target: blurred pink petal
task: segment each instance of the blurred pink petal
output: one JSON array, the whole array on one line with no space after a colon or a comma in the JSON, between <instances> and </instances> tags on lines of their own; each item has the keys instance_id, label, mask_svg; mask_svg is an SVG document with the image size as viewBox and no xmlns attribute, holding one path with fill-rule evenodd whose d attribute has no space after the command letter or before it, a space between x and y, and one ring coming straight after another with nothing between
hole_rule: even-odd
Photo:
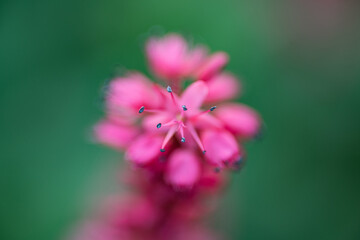
<instances>
[{"instance_id":1,"label":"blurred pink petal","mask_svg":"<svg viewBox=\"0 0 360 240\"><path fill-rule=\"evenodd\" d=\"M188 70L187 75L190 75L197 70L206 59L207 55L207 49L201 46L197 46L190 51L187 57L187 68Z\"/></svg>"},{"instance_id":2,"label":"blurred pink petal","mask_svg":"<svg viewBox=\"0 0 360 240\"><path fill-rule=\"evenodd\" d=\"M139 165L145 165L149 163L159 156L161 152L160 151L161 146L163 138L160 136L149 134L144 133L137 138L131 144L126 152L125 157L126 159Z\"/></svg>"},{"instance_id":3,"label":"blurred pink petal","mask_svg":"<svg viewBox=\"0 0 360 240\"><path fill-rule=\"evenodd\" d=\"M154 227L157 222L159 218L159 213L155 205L147 199L142 197L137 197L128 202L126 206L125 204L122 213L118 213L118 217L123 218L126 222L127 226L150 230Z\"/></svg>"},{"instance_id":4,"label":"blurred pink petal","mask_svg":"<svg viewBox=\"0 0 360 240\"><path fill-rule=\"evenodd\" d=\"M204 130L210 128L222 128L224 125L221 121L212 115L210 114L203 114L198 117L197 117L195 125L198 128L196 129Z\"/></svg>"},{"instance_id":5,"label":"blurred pink petal","mask_svg":"<svg viewBox=\"0 0 360 240\"><path fill-rule=\"evenodd\" d=\"M206 54L206 50L201 47L194 48L193 50L190 50L186 41L182 36L175 34L169 34L164 37L160 38L152 38L147 42L146 47L146 53L150 67L155 75L162 79L167 80L172 80L176 81L182 78L187 76L191 71L201 64Z\"/></svg>"},{"instance_id":6,"label":"blurred pink petal","mask_svg":"<svg viewBox=\"0 0 360 240\"><path fill-rule=\"evenodd\" d=\"M261 125L261 121L259 116L256 111L249 107L245 105L241 104L228 104L218 107L216 114L217 118L221 120L225 125L227 129L239 136L246 138L251 138L256 136L260 129Z\"/></svg>"},{"instance_id":7,"label":"blurred pink petal","mask_svg":"<svg viewBox=\"0 0 360 240\"><path fill-rule=\"evenodd\" d=\"M217 75L216 75L208 81L206 83L209 89L209 91L208 95L206 99L206 102L217 102L231 99L237 97L239 94L241 87L239 80L233 75L229 73L222 73Z\"/></svg>"},{"instance_id":8,"label":"blurred pink petal","mask_svg":"<svg viewBox=\"0 0 360 240\"><path fill-rule=\"evenodd\" d=\"M205 156L208 161L213 164L217 166L222 167L226 164L236 162L240 157L240 150L235 138L232 134L224 130L205 130L202 135L202 139L204 146L206 150Z\"/></svg>"},{"instance_id":9,"label":"blurred pink petal","mask_svg":"<svg viewBox=\"0 0 360 240\"><path fill-rule=\"evenodd\" d=\"M137 129L135 127L128 125L123 125L115 123L112 121L108 120L104 120L100 122L94 127L94 134L96 139L100 142L114 148L119 149L123 149L127 147L135 137L138 133Z\"/></svg>"},{"instance_id":10,"label":"blurred pink petal","mask_svg":"<svg viewBox=\"0 0 360 240\"><path fill-rule=\"evenodd\" d=\"M97 221L93 220L92 221L88 220L89 221L84 222L76 231L73 235L66 239L73 240L116 240L120 239L125 240L132 240L129 233L122 229L119 229L114 226L109 225L109 224L104 221L96 220Z\"/></svg>"},{"instance_id":11,"label":"blurred pink petal","mask_svg":"<svg viewBox=\"0 0 360 240\"><path fill-rule=\"evenodd\" d=\"M182 149L178 149L171 154L169 158L168 168L166 174L166 178L169 183L177 187L191 187L195 184L199 177L200 173L200 166L199 164L200 160L195 153L189 150Z\"/></svg>"},{"instance_id":12,"label":"blurred pink petal","mask_svg":"<svg viewBox=\"0 0 360 240\"><path fill-rule=\"evenodd\" d=\"M211 78L223 68L227 63L229 59L227 53L223 52L216 52L207 59L206 61L200 68L196 73L196 78L199 80L207 81Z\"/></svg>"},{"instance_id":13,"label":"blurred pink petal","mask_svg":"<svg viewBox=\"0 0 360 240\"><path fill-rule=\"evenodd\" d=\"M161 102L161 99L158 93L154 89L153 83L149 80L143 75L139 73L135 72L130 72L125 76L116 78L110 83L107 98L107 105L110 111L113 111L121 113L127 114L131 113L136 114L141 106L149 107L151 108L158 107Z\"/></svg>"}]
</instances>

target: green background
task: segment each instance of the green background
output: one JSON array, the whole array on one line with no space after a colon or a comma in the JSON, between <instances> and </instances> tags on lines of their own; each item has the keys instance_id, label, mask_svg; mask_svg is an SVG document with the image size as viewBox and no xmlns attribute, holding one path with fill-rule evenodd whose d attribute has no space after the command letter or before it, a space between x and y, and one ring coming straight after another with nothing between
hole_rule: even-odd
<instances>
[{"instance_id":1,"label":"green background","mask_svg":"<svg viewBox=\"0 0 360 240\"><path fill-rule=\"evenodd\" d=\"M227 68L244 79L244 93L241 100L258 110L265 120L266 128L263 140L247 144L249 160L243 172L234 175L232 182L225 195L213 226L230 239L360 239L360 146L360 67L359 3L355 1L326 0L310 1L281 0L237 1L157 1L153 0L141 1L20 0L16 1L0 1L0 134L1 138L0 175L0 240L41 240L60 239L98 203L102 195L117 189L116 171L121 164L118 154L104 147L93 144L90 137L91 126L102 116L101 87L117 72L124 68L147 71L143 50L144 40L153 32L180 32L208 45L213 50L224 50L230 54L231 61Z\"/></svg>"}]
</instances>

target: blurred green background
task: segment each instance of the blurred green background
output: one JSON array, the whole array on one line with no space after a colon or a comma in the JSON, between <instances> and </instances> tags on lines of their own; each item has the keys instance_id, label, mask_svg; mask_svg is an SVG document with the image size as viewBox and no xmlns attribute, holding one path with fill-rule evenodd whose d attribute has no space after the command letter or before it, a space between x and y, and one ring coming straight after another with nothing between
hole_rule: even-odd
<instances>
[{"instance_id":1,"label":"blurred green background","mask_svg":"<svg viewBox=\"0 0 360 240\"><path fill-rule=\"evenodd\" d=\"M360 239L360 93L360 36L359 31L360 5L358 1L325 0L193 1L189 0L175 1L130 1L108 0L101 1L59 0L2 0L0 4L0 133L1 137L0 176L0 240L46 240L63 238L73 225L83 218L105 193L116 189L116 170L121 162L116 153L104 147L93 144L90 137L91 126L102 116L101 87L122 67L147 71L142 44L152 31L180 32L210 46L211 50L224 50L230 54L231 61L227 68L243 78L245 90L241 100L258 110L266 121L264 140L247 144L249 160L244 172L235 175L219 210L214 226L230 239Z\"/></svg>"}]
</instances>

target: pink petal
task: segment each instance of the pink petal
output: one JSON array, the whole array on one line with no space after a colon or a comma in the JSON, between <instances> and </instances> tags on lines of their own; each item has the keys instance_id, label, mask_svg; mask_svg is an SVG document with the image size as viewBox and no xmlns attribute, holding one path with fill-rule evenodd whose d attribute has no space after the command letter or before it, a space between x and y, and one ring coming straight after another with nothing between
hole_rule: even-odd
<instances>
[{"instance_id":1,"label":"pink petal","mask_svg":"<svg viewBox=\"0 0 360 240\"><path fill-rule=\"evenodd\" d=\"M184 75L187 71L186 64L187 43L180 35L174 34L170 34L162 38L152 38L147 42L146 47L146 52L149 64L154 74L161 78L169 80L174 79L174 80L178 79Z\"/></svg>"},{"instance_id":2,"label":"pink petal","mask_svg":"<svg viewBox=\"0 0 360 240\"><path fill-rule=\"evenodd\" d=\"M200 173L200 166L199 164L200 160L195 153L189 150L181 149L175 150L170 156L166 176L167 181L171 184L178 187L191 187L195 184L199 177Z\"/></svg>"},{"instance_id":3,"label":"pink petal","mask_svg":"<svg viewBox=\"0 0 360 240\"><path fill-rule=\"evenodd\" d=\"M126 148L129 144L135 137L138 133L135 127L128 125L121 125L109 120L104 120L100 122L95 126L94 131L95 136L98 141L109 146L117 149L121 149Z\"/></svg>"},{"instance_id":4,"label":"pink petal","mask_svg":"<svg viewBox=\"0 0 360 240\"><path fill-rule=\"evenodd\" d=\"M225 125L227 129L239 136L246 138L251 138L255 136L259 132L261 125L261 121L259 116L256 111L249 107L245 105L241 104L226 104L228 105L219 106L216 113L217 118L221 120Z\"/></svg>"},{"instance_id":5,"label":"pink petal","mask_svg":"<svg viewBox=\"0 0 360 240\"><path fill-rule=\"evenodd\" d=\"M215 102L227 100L231 99L235 97L239 94L240 88L240 83L238 79L233 75L229 73L222 73L215 76L208 81L206 82L209 89L209 91L208 95L206 99L206 102Z\"/></svg>"},{"instance_id":6,"label":"pink petal","mask_svg":"<svg viewBox=\"0 0 360 240\"><path fill-rule=\"evenodd\" d=\"M208 59L202 66L198 71L196 75L197 79L200 80L207 81L223 68L227 63L229 58L228 55L224 52L217 52L210 56Z\"/></svg>"},{"instance_id":7,"label":"pink petal","mask_svg":"<svg viewBox=\"0 0 360 240\"><path fill-rule=\"evenodd\" d=\"M213 164L222 167L224 164L236 162L241 156L239 147L234 136L230 133L226 131L222 130L221 131L215 130L208 130L203 132L202 136L202 140L206 151L205 156L208 161Z\"/></svg>"},{"instance_id":8,"label":"pink petal","mask_svg":"<svg viewBox=\"0 0 360 240\"><path fill-rule=\"evenodd\" d=\"M197 46L190 51L187 56L187 60L186 64L187 68L187 75L192 75L199 69L206 59L207 55L207 50L205 47L201 46Z\"/></svg>"},{"instance_id":9,"label":"pink petal","mask_svg":"<svg viewBox=\"0 0 360 240\"><path fill-rule=\"evenodd\" d=\"M196 118L195 127L198 129L218 128L223 128L223 126L224 126L222 122L214 116L208 113L209 114L203 114Z\"/></svg>"},{"instance_id":10,"label":"pink petal","mask_svg":"<svg viewBox=\"0 0 360 240\"><path fill-rule=\"evenodd\" d=\"M126 206L127 216L126 216L128 223L131 227L135 227L143 229L147 229L149 230L153 228L157 222L160 216L158 210L155 205L144 197L140 196L138 199L134 199L133 201L128 203L128 206Z\"/></svg>"},{"instance_id":11,"label":"pink petal","mask_svg":"<svg viewBox=\"0 0 360 240\"><path fill-rule=\"evenodd\" d=\"M208 89L206 85L203 81L196 81L189 86L182 95L179 104L181 105L185 105L188 109L187 113L190 114L197 112L199 108L200 108L208 93Z\"/></svg>"},{"instance_id":12,"label":"pink petal","mask_svg":"<svg viewBox=\"0 0 360 240\"><path fill-rule=\"evenodd\" d=\"M149 134L143 134L133 141L129 147L125 155L125 158L139 165L145 165L151 162L161 154L160 150L163 138L160 136Z\"/></svg>"},{"instance_id":13,"label":"pink petal","mask_svg":"<svg viewBox=\"0 0 360 240\"><path fill-rule=\"evenodd\" d=\"M158 92L153 89L153 83L149 80L143 75L139 73L135 72L129 72L126 76L117 78L110 83L107 98L107 105L110 111L114 111L118 113L129 114L136 114L141 106L143 106L151 108L155 108L159 106L161 102L161 97Z\"/></svg>"},{"instance_id":14,"label":"pink petal","mask_svg":"<svg viewBox=\"0 0 360 240\"><path fill-rule=\"evenodd\" d=\"M145 130L149 132L161 133L166 132L169 130L169 127L162 126L162 127L158 129L157 126L158 122L159 123L163 124L168 122L174 118L168 113L166 112L162 113L158 113L146 116L147 117L144 117L142 124Z\"/></svg>"}]
</instances>

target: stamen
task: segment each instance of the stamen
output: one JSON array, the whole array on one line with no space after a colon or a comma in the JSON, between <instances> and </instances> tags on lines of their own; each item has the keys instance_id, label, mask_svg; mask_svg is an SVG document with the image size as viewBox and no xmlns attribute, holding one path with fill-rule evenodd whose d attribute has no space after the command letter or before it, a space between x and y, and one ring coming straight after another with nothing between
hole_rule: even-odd
<instances>
[{"instance_id":1,"label":"stamen","mask_svg":"<svg viewBox=\"0 0 360 240\"><path fill-rule=\"evenodd\" d=\"M158 123L157 126L158 130L160 128L162 124L160 123Z\"/></svg>"},{"instance_id":2,"label":"stamen","mask_svg":"<svg viewBox=\"0 0 360 240\"><path fill-rule=\"evenodd\" d=\"M185 105L182 105L183 111L187 111L188 110Z\"/></svg>"},{"instance_id":3,"label":"stamen","mask_svg":"<svg viewBox=\"0 0 360 240\"><path fill-rule=\"evenodd\" d=\"M160 110L146 109L143 111L151 113L164 113L164 111Z\"/></svg>"},{"instance_id":4,"label":"stamen","mask_svg":"<svg viewBox=\"0 0 360 240\"><path fill-rule=\"evenodd\" d=\"M172 120L166 123L161 125L161 126L166 127L166 126L170 126L174 125L178 123L178 121L174 120Z\"/></svg>"},{"instance_id":5,"label":"stamen","mask_svg":"<svg viewBox=\"0 0 360 240\"><path fill-rule=\"evenodd\" d=\"M182 139L181 137L181 142L185 143L183 142L185 142L184 131L184 125L181 121L181 124L179 125L179 129Z\"/></svg>"},{"instance_id":6,"label":"stamen","mask_svg":"<svg viewBox=\"0 0 360 240\"><path fill-rule=\"evenodd\" d=\"M193 120L199 117L204 114L214 111L214 110L218 107L214 106L212 107L208 110L202 112L190 118Z\"/></svg>"},{"instance_id":7,"label":"stamen","mask_svg":"<svg viewBox=\"0 0 360 240\"><path fill-rule=\"evenodd\" d=\"M198 145L199 147L202 151L204 153L206 152L204 148L203 144L200 139L194 127L193 126L189 121L187 124L187 125L190 133Z\"/></svg>"},{"instance_id":8,"label":"stamen","mask_svg":"<svg viewBox=\"0 0 360 240\"><path fill-rule=\"evenodd\" d=\"M172 101L176 109L179 110L179 105L177 101L176 100L171 87L169 86L168 85L167 90L171 95Z\"/></svg>"},{"instance_id":9,"label":"stamen","mask_svg":"<svg viewBox=\"0 0 360 240\"><path fill-rule=\"evenodd\" d=\"M175 134L177 128L176 126L172 126L174 127L170 128L166 135L161 147L160 151L163 151L161 152L165 151L165 147L166 145L174 134Z\"/></svg>"},{"instance_id":10,"label":"stamen","mask_svg":"<svg viewBox=\"0 0 360 240\"><path fill-rule=\"evenodd\" d=\"M143 105L139 110L139 112L140 114L144 112L158 113L162 113L165 112L161 110L149 109L145 109L145 108Z\"/></svg>"}]
</instances>

